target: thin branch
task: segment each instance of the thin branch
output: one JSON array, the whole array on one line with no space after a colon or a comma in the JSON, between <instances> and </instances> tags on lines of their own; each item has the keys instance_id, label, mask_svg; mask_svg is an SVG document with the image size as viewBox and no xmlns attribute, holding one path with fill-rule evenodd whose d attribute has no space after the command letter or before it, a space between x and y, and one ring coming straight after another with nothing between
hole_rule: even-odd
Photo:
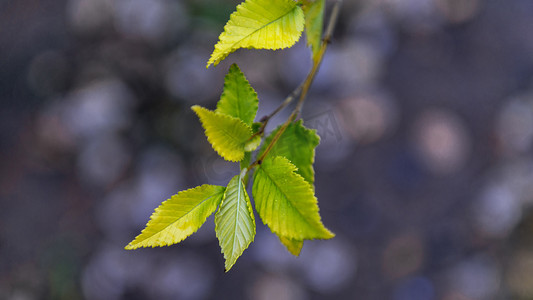
<instances>
[{"instance_id":1,"label":"thin branch","mask_svg":"<svg viewBox=\"0 0 533 300\"><path fill-rule=\"evenodd\" d=\"M324 36L322 40L321 47L317 55L313 60L313 66L303 83L289 95L281 105L272 113L264 118L263 119L263 123L258 133L262 134L266 125L272 116L273 116L288 105L299 94L299 99L295 108L287 120L278 131L260 157L250 164L246 170L246 173L256 166L261 164L264 159L274 146L284 132L290 124L292 122L297 118L300 113L309 90L323 60L325 53L330 42L339 16L342 0L336 0L331 13L330 17Z\"/></svg>"},{"instance_id":2,"label":"thin branch","mask_svg":"<svg viewBox=\"0 0 533 300\"><path fill-rule=\"evenodd\" d=\"M278 108L269 115L265 117L269 120L271 118L280 111L293 101L301 92L303 85L303 83L302 83L292 92Z\"/></svg>"},{"instance_id":3,"label":"thin branch","mask_svg":"<svg viewBox=\"0 0 533 300\"><path fill-rule=\"evenodd\" d=\"M300 113L310 87L319 69L328 46L331 41L335 26L337 22L339 16L342 0L337 0L334 5L330 17L324 36L322 40L321 47L316 58L313 59L313 66L304 83L297 106L293 112L297 117Z\"/></svg>"},{"instance_id":4,"label":"thin branch","mask_svg":"<svg viewBox=\"0 0 533 300\"><path fill-rule=\"evenodd\" d=\"M342 0L336 0L336 1L332 10L327 28L324 35L323 41L325 44L329 44L333 35L334 30L339 16L341 5L342 7Z\"/></svg>"},{"instance_id":5,"label":"thin branch","mask_svg":"<svg viewBox=\"0 0 533 300\"><path fill-rule=\"evenodd\" d=\"M253 134L251 138L248 140L251 140L257 136L259 136L263 134L266 127L271 118L273 117L293 101L300 93L302 89L303 83L302 82L296 89L292 91L289 95L273 112L268 115L264 116L260 121L262 123L261 126L257 132Z\"/></svg>"}]
</instances>

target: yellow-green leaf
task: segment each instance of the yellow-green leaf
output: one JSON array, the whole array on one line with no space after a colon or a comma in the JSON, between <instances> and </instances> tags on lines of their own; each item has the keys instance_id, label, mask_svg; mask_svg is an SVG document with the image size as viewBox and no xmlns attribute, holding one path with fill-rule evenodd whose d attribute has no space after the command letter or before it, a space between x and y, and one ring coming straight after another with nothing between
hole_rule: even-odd
<instances>
[{"instance_id":1,"label":"yellow-green leaf","mask_svg":"<svg viewBox=\"0 0 533 300\"><path fill-rule=\"evenodd\" d=\"M272 50L290 47L298 41L304 28L305 21L303 11L294 0L248 0L237 6L236 10L230 17L209 60L207 66L208 67L212 64L216 65L231 53L240 48L273 49Z\"/></svg>"},{"instance_id":2,"label":"yellow-green leaf","mask_svg":"<svg viewBox=\"0 0 533 300\"><path fill-rule=\"evenodd\" d=\"M314 174L313 165L315 153L315 148L319 143L320 139L315 130L305 128L301 120L290 124L269 153L268 156L283 156L287 158L298 168L297 173L301 175L314 189ZM280 241L292 255L298 256L303 246L303 240L292 239L287 237L278 235ZM279 129L279 127L266 138L265 145L268 145ZM259 152L261 153L265 150L266 146Z\"/></svg>"},{"instance_id":3,"label":"yellow-green leaf","mask_svg":"<svg viewBox=\"0 0 533 300\"><path fill-rule=\"evenodd\" d=\"M215 213L216 235L225 258L225 270L229 271L238 258L254 239L256 231L255 224L255 220L251 203L243 182L238 174L229 182L221 204L219 210Z\"/></svg>"},{"instance_id":4,"label":"yellow-green leaf","mask_svg":"<svg viewBox=\"0 0 533 300\"><path fill-rule=\"evenodd\" d=\"M259 135L258 132L262 125L262 123L258 122L254 122L251 127L254 135L257 134L255 137L254 137L248 141L245 145L246 152L247 151L253 151L257 149L260 145L262 140L262 135Z\"/></svg>"},{"instance_id":5,"label":"yellow-green leaf","mask_svg":"<svg viewBox=\"0 0 533 300\"><path fill-rule=\"evenodd\" d=\"M252 190L255 202L256 209L263 222L268 225L271 230L279 236L296 240L313 239L327 239L331 238L335 235L323 226L320 216L317 201L311 186L303 177L296 173L296 167L285 157L278 156L273 158L271 157L266 158L256 170L254 176L254 181Z\"/></svg>"},{"instance_id":6,"label":"yellow-green leaf","mask_svg":"<svg viewBox=\"0 0 533 300\"><path fill-rule=\"evenodd\" d=\"M214 112L202 107L196 105L191 108L198 116L205 130L205 133L214 150L225 159L233 162L241 161L244 157L245 149L245 145L252 136L252 129L240 120L240 119L223 114Z\"/></svg>"},{"instance_id":7,"label":"yellow-green leaf","mask_svg":"<svg viewBox=\"0 0 533 300\"><path fill-rule=\"evenodd\" d=\"M261 136L257 135L245 143L245 151L253 151L258 148L261 142Z\"/></svg>"},{"instance_id":8,"label":"yellow-green leaf","mask_svg":"<svg viewBox=\"0 0 533 300\"><path fill-rule=\"evenodd\" d=\"M178 243L198 230L203 224L208 216L214 212L222 199L225 189L224 187L211 185L203 185L198 187L180 192L164 202L155 210L146 226L136 238L125 247L129 250L144 247L151 247L171 245Z\"/></svg>"},{"instance_id":9,"label":"yellow-green leaf","mask_svg":"<svg viewBox=\"0 0 533 300\"><path fill-rule=\"evenodd\" d=\"M282 236L278 236L281 242L287 249L290 253L298 257L300 253L303 246L303 240L301 240L293 239Z\"/></svg>"},{"instance_id":10,"label":"yellow-green leaf","mask_svg":"<svg viewBox=\"0 0 533 300\"><path fill-rule=\"evenodd\" d=\"M240 119L249 126L251 126L257 113L258 105L258 99L257 94L237 65L233 64L230 68L228 73L225 78L224 87L223 92L217 106L216 112L226 114Z\"/></svg>"},{"instance_id":11,"label":"yellow-green leaf","mask_svg":"<svg viewBox=\"0 0 533 300\"><path fill-rule=\"evenodd\" d=\"M303 9L305 16L305 28L307 40L307 45L311 47L312 55L314 61L320 51L322 41L323 23L324 10L325 4L325 0L315 0L313 1L304 1L307 2L303 5Z\"/></svg>"}]
</instances>

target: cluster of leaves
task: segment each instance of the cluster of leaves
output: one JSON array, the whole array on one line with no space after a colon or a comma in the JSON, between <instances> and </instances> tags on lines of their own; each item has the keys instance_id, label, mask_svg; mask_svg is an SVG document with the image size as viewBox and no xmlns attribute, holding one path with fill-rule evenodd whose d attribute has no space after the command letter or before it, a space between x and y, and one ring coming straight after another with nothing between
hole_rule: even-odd
<instances>
[{"instance_id":1,"label":"cluster of leaves","mask_svg":"<svg viewBox=\"0 0 533 300\"><path fill-rule=\"evenodd\" d=\"M215 213L215 231L225 258L225 267L227 272L254 239L256 231L254 207L261 219L281 241L292 254L299 255L304 241L312 239L328 239L334 236L321 222L317 200L314 194L314 172L313 168L315 149L319 142L319 137L314 130L306 129L301 120L295 121L297 113L293 113L288 121L263 138L263 134L268 118L254 124L258 107L258 96L237 65L233 64L225 78L223 92L214 111L196 105L191 108L199 117L209 142L217 153L226 160L240 163L241 171L230 180L227 186L205 185L179 192L156 208L144 230L125 249L171 245L178 243L197 231L211 214ZM305 27L308 44L311 48L314 65L318 65L321 59L324 0L311 1L275 0L247 0L239 5L228 21L210 58L207 66L216 65L234 51L240 48L280 49L290 47L298 41ZM247 191L247 185L252 180L253 206ZM253 171L253 179L248 177Z\"/></svg>"}]
</instances>

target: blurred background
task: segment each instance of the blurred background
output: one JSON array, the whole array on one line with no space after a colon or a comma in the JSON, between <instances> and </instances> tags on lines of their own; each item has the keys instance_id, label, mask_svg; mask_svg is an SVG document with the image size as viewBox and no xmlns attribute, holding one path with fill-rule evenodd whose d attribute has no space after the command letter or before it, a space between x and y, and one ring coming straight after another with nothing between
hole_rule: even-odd
<instances>
[{"instance_id":1,"label":"blurred background","mask_svg":"<svg viewBox=\"0 0 533 300\"><path fill-rule=\"evenodd\" d=\"M0 299L21 300L46 299L291 299L353 299L434 300L533 299L533 0L345 0L333 39L302 114L306 125L317 130L322 139L316 155L316 189L324 224L338 235L332 240L306 242L299 258L291 256L258 218L257 238L227 275L211 218L196 234L176 246L125 251L123 247L141 231L155 207L178 191L206 183L225 185L237 171L235 165L222 161L210 147L190 106L197 103L213 110L222 90L223 78L231 63L237 62L260 96L259 118L269 113L303 80L311 65L304 39L288 51L239 50L216 67L204 68L227 18L240 0L19 0L0 3ZM289 115L286 110L270 123L273 127Z\"/></svg>"}]
</instances>

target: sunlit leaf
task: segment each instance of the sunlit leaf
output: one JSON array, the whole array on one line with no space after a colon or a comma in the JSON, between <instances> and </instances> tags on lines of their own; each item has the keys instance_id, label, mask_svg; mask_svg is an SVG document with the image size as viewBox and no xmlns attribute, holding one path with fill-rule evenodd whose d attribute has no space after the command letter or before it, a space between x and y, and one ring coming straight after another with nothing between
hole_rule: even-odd
<instances>
[{"instance_id":1,"label":"sunlit leaf","mask_svg":"<svg viewBox=\"0 0 533 300\"><path fill-rule=\"evenodd\" d=\"M230 68L228 73L225 78L224 87L220 100L217 105L216 112L226 114L240 119L249 126L251 126L257 113L258 105L258 99L257 94L251 86L237 65L233 64Z\"/></svg>"},{"instance_id":2,"label":"sunlit leaf","mask_svg":"<svg viewBox=\"0 0 533 300\"><path fill-rule=\"evenodd\" d=\"M278 156L273 158L268 156L255 171L252 191L254 197L256 209L263 222L268 225L271 230L279 236L297 240L310 239L326 239L331 238L335 235L323 226L320 216L317 201L311 186L303 177L296 173L296 168L287 158Z\"/></svg>"},{"instance_id":3,"label":"sunlit leaf","mask_svg":"<svg viewBox=\"0 0 533 300\"><path fill-rule=\"evenodd\" d=\"M216 235L225 258L225 268L228 272L236 261L253 240L256 232L255 224L255 220L251 203L243 182L238 174L229 182L221 204L219 210L215 213Z\"/></svg>"},{"instance_id":4,"label":"sunlit leaf","mask_svg":"<svg viewBox=\"0 0 533 300\"><path fill-rule=\"evenodd\" d=\"M313 166L316 146L319 144L320 139L315 130L305 128L301 120L289 125L278 141L267 155L272 157L277 156L283 156L287 158L298 168L297 172L314 188L314 171ZM303 245L303 240L293 239L277 234L281 242L287 249L290 253L297 256L300 252ZM279 130L281 125L267 137L264 145L268 145ZM264 146L260 153L264 151L267 146Z\"/></svg>"},{"instance_id":5,"label":"sunlit leaf","mask_svg":"<svg viewBox=\"0 0 533 300\"><path fill-rule=\"evenodd\" d=\"M180 192L164 202L155 210L146 226L136 238L125 247L129 250L144 247L151 247L171 245L178 243L198 230L206 220L206 218L214 212L222 199L225 189L224 187L211 185L203 185L198 187Z\"/></svg>"},{"instance_id":6,"label":"sunlit leaf","mask_svg":"<svg viewBox=\"0 0 533 300\"><path fill-rule=\"evenodd\" d=\"M225 159L231 161L241 161L244 157L245 149L245 145L252 136L252 129L240 120L240 119L223 114L214 112L196 105L191 108L198 116L205 130L205 133L214 150Z\"/></svg>"},{"instance_id":7,"label":"sunlit leaf","mask_svg":"<svg viewBox=\"0 0 533 300\"><path fill-rule=\"evenodd\" d=\"M212 64L216 65L231 53L240 48L273 49L272 50L290 47L298 41L304 28L305 21L303 11L294 0L246 0L245 2L237 6L236 11L232 14L223 31L208 62L207 67Z\"/></svg>"}]
</instances>

